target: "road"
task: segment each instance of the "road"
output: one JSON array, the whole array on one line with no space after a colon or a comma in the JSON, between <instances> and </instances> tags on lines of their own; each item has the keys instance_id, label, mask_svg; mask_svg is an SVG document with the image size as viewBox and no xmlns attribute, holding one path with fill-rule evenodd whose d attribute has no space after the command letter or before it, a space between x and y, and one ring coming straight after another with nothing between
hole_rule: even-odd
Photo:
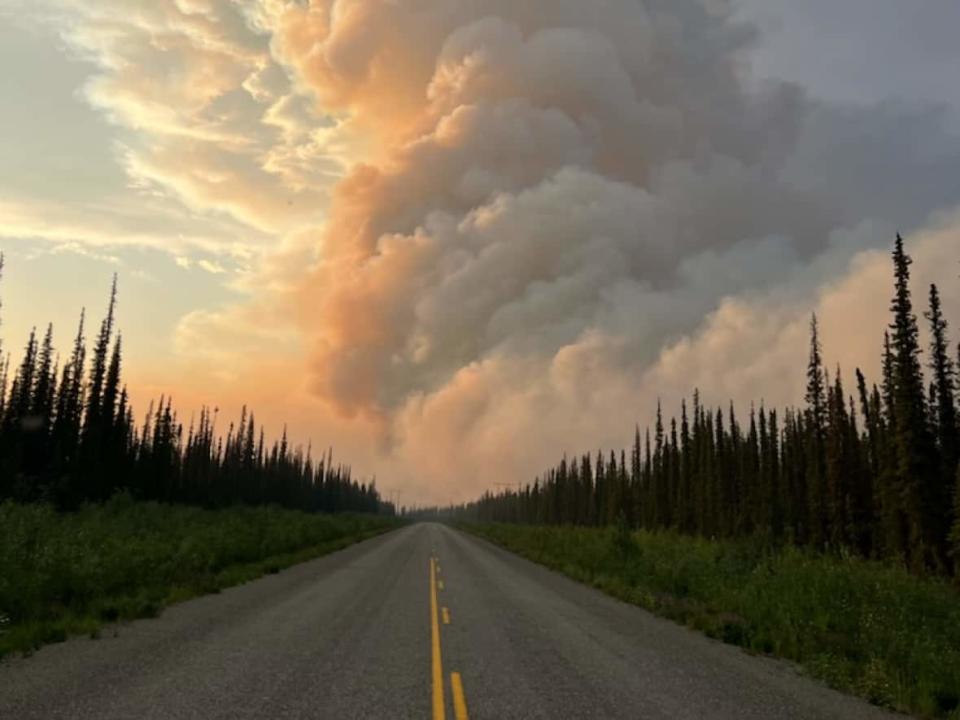
<instances>
[{"instance_id":1,"label":"road","mask_svg":"<svg viewBox=\"0 0 960 720\"><path fill-rule=\"evenodd\" d=\"M842 718L846 720L896 717L801 677L787 664L746 654L610 598L482 541L437 524L419 523L251 583L171 607L158 619L137 621L106 630L100 639L79 638L44 648L31 657L0 662L0 719L271 718L508 719L610 718L649 719Z\"/></svg>"}]
</instances>

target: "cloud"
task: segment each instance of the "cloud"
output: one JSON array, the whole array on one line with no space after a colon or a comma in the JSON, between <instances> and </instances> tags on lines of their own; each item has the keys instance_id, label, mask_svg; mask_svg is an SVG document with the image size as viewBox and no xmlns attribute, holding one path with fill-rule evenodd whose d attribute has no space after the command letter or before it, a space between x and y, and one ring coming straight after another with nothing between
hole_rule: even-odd
<instances>
[{"instance_id":1,"label":"cloud","mask_svg":"<svg viewBox=\"0 0 960 720\"><path fill-rule=\"evenodd\" d=\"M332 123L319 113L315 104L298 90L271 52L269 31L258 23L258 3L245 5L227 0L159 2L117 0L45 0L43 6L51 24L57 27L69 50L98 68L82 90L84 97L119 129L120 161L134 186L169 193L195 212L222 213L262 232L280 234L322 222L331 184L344 172L335 141L328 146L321 125Z\"/></svg>"},{"instance_id":2,"label":"cloud","mask_svg":"<svg viewBox=\"0 0 960 720\"><path fill-rule=\"evenodd\" d=\"M793 399L782 379L805 335L806 318L824 283L838 282L856 253L888 244L896 227L913 229L958 200L945 179L960 177L960 152L941 113L900 105L845 109L824 105L791 83L749 83L744 68L757 34L719 2L489 2L422 2L415 7L361 0L348 4L316 1L285 6L273 16L276 54L332 113L345 113L342 125L362 129L376 139L369 157L336 187L316 265L299 289L301 328L312 354L312 391L346 417L373 417L384 426L397 464L476 491L493 462L498 472L527 472L559 450L612 440L648 411L654 382L675 395L700 384L716 394ZM745 361L744 348L765 359L759 366ZM874 355L875 343L857 352Z\"/></svg>"},{"instance_id":3,"label":"cloud","mask_svg":"<svg viewBox=\"0 0 960 720\"><path fill-rule=\"evenodd\" d=\"M188 270L196 267L206 272L214 275L227 273L227 269L222 265L214 261L206 259L200 259L195 261L191 258L187 256L177 256L173 259L178 266Z\"/></svg>"},{"instance_id":4,"label":"cloud","mask_svg":"<svg viewBox=\"0 0 960 720\"><path fill-rule=\"evenodd\" d=\"M860 366L871 381L879 381L879 357L892 283L889 257L885 251L865 250L853 254L834 246L814 262L838 266L831 281L823 281L821 271L812 267L789 286L725 296L694 330L655 348L652 361L637 351L624 333L593 329L544 358L497 352L464 367L438 389L409 397L396 416L392 466L411 473L410 481L436 502L466 501L504 479L531 480L564 453L568 455L630 444L634 423L648 424L659 399L668 413L679 412L680 401L698 387L705 404L725 407L732 398L743 420L752 401L776 408L802 403L811 311L818 313L831 376L839 363L848 393L855 393L853 370ZM928 283L939 282L944 292L944 305L956 323L960 315L960 286L954 280L960 236L960 221L954 220L911 239L910 250L914 257L914 292L918 311L925 306ZM719 262L736 265L736 250Z\"/></svg>"},{"instance_id":5,"label":"cloud","mask_svg":"<svg viewBox=\"0 0 960 720\"><path fill-rule=\"evenodd\" d=\"M623 443L635 420L645 420L658 395L672 404L699 385L710 401L796 402L805 342L809 311L821 311L828 355L849 367L875 358L889 284L881 254L896 230L917 231L957 203L960 150L946 111L902 104L844 107L816 100L797 84L752 78L748 69L758 32L721 0L532 0L384 2L380 0L180 0L170 3L80 0L56 5L70 20L67 42L99 67L84 93L120 128L125 172L141 191L179 200L191 215L231 219L267 241L233 283L253 297L248 305L193 312L178 325L176 348L233 397L229 384L249 377L274 414L282 409L366 456L365 464L429 499L466 499L498 478L527 479L558 454ZM958 238L953 219L915 240L919 276L938 276Z\"/></svg>"},{"instance_id":6,"label":"cloud","mask_svg":"<svg viewBox=\"0 0 960 720\"><path fill-rule=\"evenodd\" d=\"M753 34L722 11L691 1L647 8L634 2L606 2L598 13L570 3L544 3L536 15L514 4L498 3L481 15L468 3L422 3L416 11L361 1L342 14L323 1L291 6L281 20L277 46L319 97L390 136L405 138L371 164L359 167L337 188L320 264L302 293L315 315L305 332L314 336L316 388L347 412L392 410L409 394L431 389L493 351L547 356L581 333L600 328L636 337L633 346L658 347L670 334L690 330L732 287L719 284L693 302L681 268L699 254L778 237L788 255L803 262L823 250L832 231L861 222L867 206L885 220L884 207L856 197L847 211L829 180L814 185L811 176L831 167L823 148L847 133L849 126L810 101L794 85L772 85L753 93L737 78L738 57L749 48ZM960 166L957 155L947 155L931 170L895 145L884 156L930 181ZM866 163L856 147L847 147L845 180L868 183L878 161ZM663 323L641 305L654 300L679 306ZM379 112L384 95L404 95L400 118ZM942 138L936 123L921 117L930 144ZM872 126L886 132L893 125L882 111ZM417 39L416 49L406 54L407 30ZM741 276L734 290L755 280ZM928 211L943 194L927 199Z\"/></svg>"},{"instance_id":7,"label":"cloud","mask_svg":"<svg viewBox=\"0 0 960 720\"><path fill-rule=\"evenodd\" d=\"M172 253L204 253L243 259L250 255L250 247L265 242L265 236L258 232L214 219L200 217L171 206L160 199L112 197L101 203L90 202L69 204L22 197L13 197L0 201L0 237L14 239L37 239L58 245L66 243L98 248L138 246L162 250Z\"/></svg>"},{"instance_id":8,"label":"cloud","mask_svg":"<svg viewBox=\"0 0 960 720\"><path fill-rule=\"evenodd\" d=\"M198 310L189 313L181 319L177 326L174 338L174 352L192 363L204 362L208 370L241 383L244 373L235 361L236 354L249 354L253 356L279 358L292 355L297 349L297 337L290 332L286 323L277 323L268 309L249 306L235 306L217 311Z\"/></svg>"}]
</instances>

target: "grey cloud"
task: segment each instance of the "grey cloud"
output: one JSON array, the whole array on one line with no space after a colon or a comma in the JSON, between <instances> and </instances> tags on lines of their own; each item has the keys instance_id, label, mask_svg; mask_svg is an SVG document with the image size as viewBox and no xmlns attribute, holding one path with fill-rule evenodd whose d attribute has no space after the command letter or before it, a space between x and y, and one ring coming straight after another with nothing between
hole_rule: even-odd
<instances>
[{"instance_id":1,"label":"grey cloud","mask_svg":"<svg viewBox=\"0 0 960 720\"><path fill-rule=\"evenodd\" d=\"M432 68L406 75L408 96L424 98L409 138L346 181L334 206L321 263L304 290L312 312L303 330L314 338L317 391L346 411L395 412L411 397L439 392L464 369L490 358L550 363L564 348L596 333L620 339L603 350L651 360L666 342L693 331L726 297L766 288L780 263L801 267L830 250L832 239L870 219L916 226L933 210L957 200L946 178L960 178L960 157L935 115L878 108L835 108L811 99L795 84L770 82L758 87L742 81L741 59L757 39L754 31L719 6L693 0L643 3L609 0L587 10L580 2L492 3L481 12L469 3L425 3L420 6L425 48L437 48ZM336 18L331 16L327 38L317 38L305 77L323 97L330 72L317 64L324 42L337 38L335 63L349 56L356 81L350 108L363 119L365 93L376 93L378 78L357 70L357 59L374 68L379 58L369 36L339 35ZM373 37L388 31L378 23L408 24L400 7L379 15L374 3L359 4Z\"/></svg>"}]
</instances>

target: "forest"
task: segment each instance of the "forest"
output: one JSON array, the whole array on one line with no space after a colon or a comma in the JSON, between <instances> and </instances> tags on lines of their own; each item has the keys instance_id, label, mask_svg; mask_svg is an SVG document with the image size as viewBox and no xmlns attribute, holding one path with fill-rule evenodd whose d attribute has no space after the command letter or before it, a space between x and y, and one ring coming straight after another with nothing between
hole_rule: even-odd
<instances>
[{"instance_id":1,"label":"forest","mask_svg":"<svg viewBox=\"0 0 960 720\"><path fill-rule=\"evenodd\" d=\"M720 539L759 537L778 545L792 545L901 562L913 572L943 574L960 571L960 429L958 425L958 366L936 284L929 287L924 318L929 327L930 347L921 348L920 328L910 283L911 259L899 234L892 252L894 282L889 330L877 341L882 350L882 378L871 384L858 368L853 393L845 387L841 369L826 367L815 315L812 319L804 406L777 411L758 403L741 417L734 406L707 408L697 392L680 406L679 418L665 418L658 404L653 432L636 429L631 449L563 458L556 465L528 485L484 497L450 511L458 519L529 524L590 526L621 525L631 529L673 530L686 535Z\"/></svg>"},{"instance_id":2,"label":"forest","mask_svg":"<svg viewBox=\"0 0 960 720\"><path fill-rule=\"evenodd\" d=\"M220 508L238 504L252 505L269 504L311 512L351 512L395 514L392 504L382 502L373 480L362 483L353 478L350 466L334 462L331 448L315 461L310 448L290 447L285 429L282 438L268 445L263 428L257 426L253 412L244 408L238 422L229 424L225 435L217 430L218 409L204 408L185 425L169 397L156 400L139 420L134 414L122 376L122 339L115 326L117 283L115 276L106 314L99 327L88 359L85 312L81 312L79 323L68 357L61 363L54 347L51 324L41 336L34 330L28 339L19 365L11 366L10 353L0 343L0 357L5 357L0 368L0 500L50 503L62 510L75 510L84 503L105 501L117 493L129 493L134 499Z\"/></svg>"}]
</instances>

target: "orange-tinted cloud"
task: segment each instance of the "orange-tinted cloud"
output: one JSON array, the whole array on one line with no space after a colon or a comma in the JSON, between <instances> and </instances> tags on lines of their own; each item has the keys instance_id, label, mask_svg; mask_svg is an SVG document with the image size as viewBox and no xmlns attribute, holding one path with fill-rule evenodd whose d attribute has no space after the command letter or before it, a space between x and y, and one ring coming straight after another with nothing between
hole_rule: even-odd
<instances>
[{"instance_id":1,"label":"orange-tinted cloud","mask_svg":"<svg viewBox=\"0 0 960 720\"><path fill-rule=\"evenodd\" d=\"M178 331L178 381L192 403L216 390L225 405L249 401L270 417L300 422L301 433L332 437L362 458L361 465L431 500L464 499L502 479L525 480L564 449L572 453L625 442L635 420L645 420L658 395L672 403L699 385L710 402L764 398L771 403L797 401L809 311L820 309L828 355L848 368L875 358L889 281L871 250L889 243L896 228L922 228L931 212L956 202L943 179L960 176L960 155L951 149L938 116L890 107L863 109L825 107L791 84L752 82L745 65L756 31L734 19L726 3L553 0L421 0L415 3L373 0L110 2L76 2L82 21L69 39L101 65L87 96L123 129L127 174L146 189L171 194L197 213L225 213L256 230L261 241L248 270L232 281L252 297L244 306L199 310L182 319ZM918 276L933 277L958 237L951 229L916 240ZM945 305L956 318L958 299L950 294Z\"/></svg>"},{"instance_id":2,"label":"orange-tinted cloud","mask_svg":"<svg viewBox=\"0 0 960 720\"><path fill-rule=\"evenodd\" d=\"M373 138L366 160L337 186L315 266L300 283L298 321L311 355L311 389L344 416L384 419L397 466L452 486L446 491L459 496L489 484L489 474L527 475L550 454L618 441L658 394L677 396L700 384L708 394L796 399L783 380L805 335L806 319L821 284L835 282L852 256L890 240L899 210L916 218L918 205L874 202L864 194L846 203L828 178L833 166L823 152L843 126L794 86L772 83L758 90L744 81L742 61L754 32L733 20L723 5L684 1L656 7L620 0L599 2L474 3L428 0L415 6L364 0L348 3L314 0L285 6L275 14L275 49L324 106ZM846 180L867 167L851 146ZM922 177L923 166L905 157L904 165ZM931 197L926 212L941 206L942 197ZM762 364L743 356L752 347ZM876 182L864 171L857 182Z\"/></svg>"}]
</instances>

